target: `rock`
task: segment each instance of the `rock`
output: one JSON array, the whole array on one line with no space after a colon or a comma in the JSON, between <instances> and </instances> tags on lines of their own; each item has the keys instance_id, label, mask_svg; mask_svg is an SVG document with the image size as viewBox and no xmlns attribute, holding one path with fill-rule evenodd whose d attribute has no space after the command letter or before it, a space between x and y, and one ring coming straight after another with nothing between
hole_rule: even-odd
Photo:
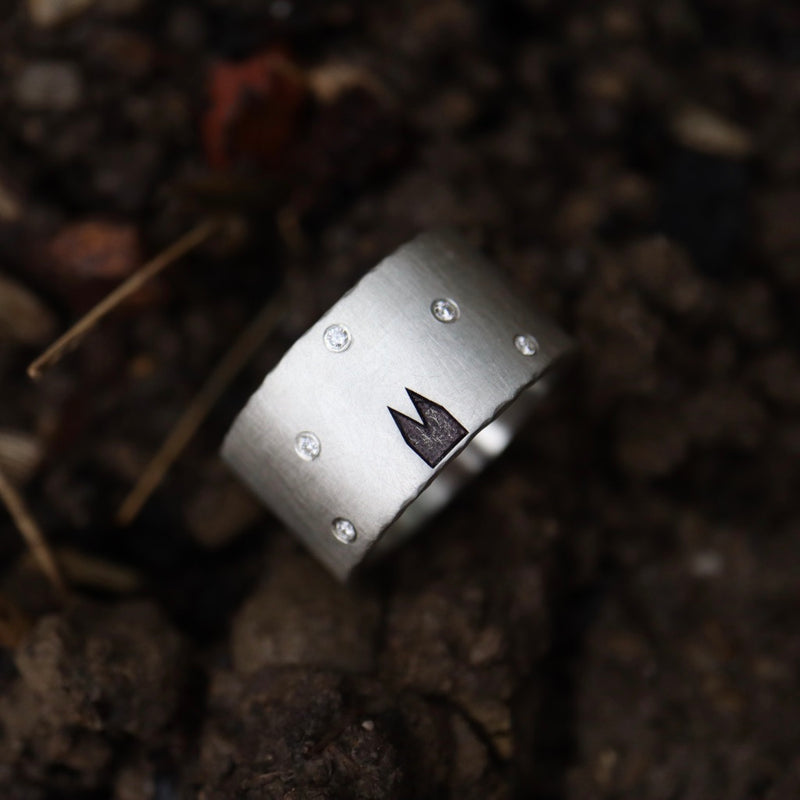
<instances>
[{"instance_id":1,"label":"rock","mask_svg":"<svg viewBox=\"0 0 800 800\"><path fill-rule=\"evenodd\" d=\"M93 41L92 60L100 69L117 74L129 81L144 80L153 69L158 55L153 45L146 37L130 31L110 29L96 34Z\"/></svg>"},{"instance_id":2,"label":"rock","mask_svg":"<svg viewBox=\"0 0 800 800\"><path fill-rule=\"evenodd\" d=\"M170 40L176 47L186 50L192 50L202 47L207 37L206 25L200 11L189 5L180 5L170 12L167 23L167 32Z\"/></svg>"},{"instance_id":3,"label":"rock","mask_svg":"<svg viewBox=\"0 0 800 800\"><path fill-rule=\"evenodd\" d=\"M800 227L797 223L800 206L800 190L792 185L763 192L758 198L758 208L757 219L760 243L769 258L776 261L786 256L795 266L793 274L797 277L800 273L796 265L796 254L800 248Z\"/></svg>"},{"instance_id":4,"label":"rock","mask_svg":"<svg viewBox=\"0 0 800 800\"><path fill-rule=\"evenodd\" d=\"M331 668L348 672L366 672L372 668L374 660L374 641L379 609L374 598L339 584L305 554L295 551L282 553L279 567L270 572L260 588L256 590L234 619L231 638L232 659L236 669L243 673L251 673L264 666L294 665Z\"/></svg>"},{"instance_id":5,"label":"rock","mask_svg":"<svg viewBox=\"0 0 800 800\"><path fill-rule=\"evenodd\" d=\"M0 649L13 649L23 640L30 628L30 620L14 602L3 594L0 594Z\"/></svg>"},{"instance_id":6,"label":"rock","mask_svg":"<svg viewBox=\"0 0 800 800\"><path fill-rule=\"evenodd\" d=\"M145 0L91 0L97 3L99 10L105 15L119 18L130 17L140 12L144 4Z\"/></svg>"},{"instance_id":7,"label":"rock","mask_svg":"<svg viewBox=\"0 0 800 800\"><path fill-rule=\"evenodd\" d=\"M415 762L411 751L402 759L399 752L408 736L380 697L370 685L345 683L340 675L303 669L265 669L244 680L223 672L217 675L211 687L207 720L198 761L199 800L224 800L248 797L269 800L288 797L330 799L347 797L380 800L431 795L406 791L413 776L405 776L401 766L406 760L413 774Z\"/></svg>"},{"instance_id":8,"label":"rock","mask_svg":"<svg viewBox=\"0 0 800 800\"><path fill-rule=\"evenodd\" d=\"M673 408L653 403L628 408L620 415L616 447L617 458L624 470L634 476L661 477L669 474L684 460L688 452L689 437L685 423Z\"/></svg>"},{"instance_id":9,"label":"rock","mask_svg":"<svg viewBox=\"0 0 800 800\"><path fill-rule=\"evenodd\" d=\"M29 782L27 779L23 781L15 776L10 778L8 784L4 779L6 775L0 775L0 795L8 800L45 800L47 795L46 790Z\"/></svg>"},{"instance_id":10,"label":"rock","mask_svg":"<svg viewBox=\"0 0 800 800\"><path fill-rule=\"evenodd\" d=\"M253 494L243 487L219 462L215 461L200 477L196 490L188 499L184 507L183 516L187 526L194 539L204 547L211 549L219 548L231 542L235 537L257 521L264 513L263 508L255 498Z\"/></svg>"},{"instance_id":11,"label":"rock","mask_svg":"<svg viewBox=\"0 0 800 800\"><path fill-rule=\"evenodd\" d=\"M11 189L0 180L0 222L7 223L12 223L16 222L20 219L22 212L22 207L19 199Z\"/></svg>"},{"instance_id":12,"label":"rock","mask_svg":"<svg viewBox=\"0 0 800 800\"><path fill-rule=\"evenodd\" d=\"M0 338L9 339L20 344L31 346L42 345L52 338L56 329L56 319L46 306L32 293L16 281L0 274Z\"/></svg>"},{"instance_id":13,"label":"rock","mask_svg":"<svg viewBox=\"0 0 800 800\"><path fill-rule=\"evenodd\" d=\"M27 0L28 11L33 23L40 27L53 27L66 22L80 15L93 5L96 0Z\"/></svg>"},{"instance_id":14,"label":"rock","mask_svg":"<svg viewBox=\"0 0 800 800\"><path fill-rule=\"evenodd\" d=\"M800 363L796 353L787 348L774 351L758 359L750 371L752 381L769 400L790 409L797 409L800 405Z\"/></svg>"},{"instance_id":15,"label":"rock","mask_svg":"<svg viewBox=\"0 0 800 800\"><path fill-rule=\"evenodd\" d=\"M750 224L750 210L752 179L751 165L745 159L734 159L687 147L677 147L665 167L660 187L661 204L658 225L662 231L683 245L691 255L696 267L705 273L718 279L728 278L741 270Z\"/></svg>"},{"instance_id":16,"label":"rock","mask_svg":"<svg viewBox=\"0 0 800 800\"><path fill-rule=\"evenodd\" d=\"M695 107L681 109L672 122L673 133L678 141L688 148L716 156L733 159L743 159L751 155L754 149L752 139L748 131L708 109Z\"/></svg>"},{"instance_id":17,"label":"rock","mask_svg":"<svg viewBox=\"0 0 800 800\"><path fill-rule=\"evenodd\" d=\"M625 274L619 263L611 255L603 257L587 282L584 292L577 305L577 334L581 350L592 367L590 375L594 390L607 399L633 394L647 394L653 390L657 382L656 351L665 334L663 319L650 308L638 290L627 285Z\"/></svg>"},{"instance_id":18,"label":"rock","mask_svg":"<svg viewBox=\"0 0 800 800\"><path fill-rule=\"evenodd\" d=\"M713 443L729 445L733 444L745 449L752 449L762 444L767 417L765 409L739 381L734 380L726 382L709 383L688 400L684 411L687 429L694 440L706 446Z\"/></svg>"},{"instance_id":19,"label":"rock","mask_svg":"<svg viewBox=\"0 0 800 800\"><path fill-rule=\"evenodd\" d=\"M573 192L563 203L555 222L556 230L563 241L573 243L591 238L604 219L606 212L605 201L600 192L594 189L586 189Z\"/></svg>"},{"instance_id":20,"label":"rock","mask_svg":"<svg viewBox=\"0 0 800 800\"><path fill-rule=\"evenodd\" d=\"M323 102L330 103L334 102L347 92L356 89L362 89L384 98L389 96L388 90L375 75L359 65L342 62L332 62L319 65L309 70L306 77L311 89L318 99Z\"/></svg>"},{"instance_id":21,"label":"rock","mask_svg":"<svg viewBox=\"0 0 800 800\"><path fill-rule=\"evenodd\" d=\"M731 325L742 340L748 344L763 345L779 337L780 330L772 290L766 282L758 280L751 280L732 285L723 300L726 308L726 315Z\"/></svg>"},{"instance_id":22,"label":"rock","mask_svg":"<svg viewBox=\"0 0 800 800\"><path fill-rule=\"evenodd\" d=\"M36 111L55 111L64 112L72 110L80 104L83 93L83 84L81 75L77 68L69 61L35 61L24 67L15 80L13 87L14 97L19 106L27 110Z\"/></svg>"},{"instance_id":23,"label":"rock","mask_svg":"<svg viewBox=\"0 0 800 800\"><path fill-rule=\"evenodd\" d=\"M178 796L163 768L158 762L158 758L148 758L144 753L138 752L120 767L115 778L114 785L113 800L159 800Z\"/></svg>"},{"instance_id":24,"label":"rock","mask_svg":"<svg viewBox=\"0 0 800 800\"><path fill-rule=\"evenodd\" d=\"M507 637L495 626L488 627L481 619L481 610L488 601L482 587L452 579L437 581L426 587L394 597L386 622L386 645L383 654L383 667L394 683L422 694L449 698L457 707L464 709L490 740L498 753L505 757L511 754L511 712L512 674Z\"/></svg>"},{"instance_id":25,"label":"rock","mask_svg":"<svg viewBox=\"0 0 800 800\"><path fill-rule=\"evenodd\" d=\"M111 760L112 748L106 737L99 733L66 726L61 719L51 717L44 711L39 697L20 677L5 685L0 696L0 763L7 769L23 774L34 783L49 788L48 796L69 796L76 792L94 790L104 781ZM3 798L10 796L3 791ZM19 796L11 793L12 798Z\"/></svg>"},{"instance_id":26,"label":"rock","mask_svg":"<svg viewBox=\"0 0 800 800\"><path fill-rule=\"evenodd\" d=\"M455 747L455 766L453 778L455 782L462 790L475 785L486 770L488 765L488 754L485 746L480 740L474 731L461 716L454 714L451 720L452 729Z\"/></svg>"},{"instance_id":27,"label":"rock","mask_svg":"<svg viewBox=\"0 0 800 800\"><path fill-rule=\"evenodd\" d=\"M701 278L696 274L686 253L679 245L662 236L654 236L634 243L623 253L623 261L638 288L654 303L668 311L680 314L692 312L702 304L706 293L706 288Z\"/></svg>"},{"instance_id":28,"label":"rock","mask_svg":"<svg viewBox=\"0 0 800 800\"><path fill-rule=\"evenodd\" d=\"M182 688L183 647L179 636L167 623L154 605L142 601L112 607L79 603L62 613L42 617L15 653L16 665L25 684L38 699L38 709L53 725L74 726L87 731L117 735L123 733L144 737L152 736L166 726L176 709Z\"/></svg>"},{"instance_id":29,"label":"rock","mask_svg":"<svg viewBox=\"0 0 800 800\"><path fill-rule=\"evenodd\" d=\"M22 485L28 482L34 475L43 458L43 448L38 438L25 432L5 429L0 429L0 469L15 485Z\"/></svg>"}]
</instances>

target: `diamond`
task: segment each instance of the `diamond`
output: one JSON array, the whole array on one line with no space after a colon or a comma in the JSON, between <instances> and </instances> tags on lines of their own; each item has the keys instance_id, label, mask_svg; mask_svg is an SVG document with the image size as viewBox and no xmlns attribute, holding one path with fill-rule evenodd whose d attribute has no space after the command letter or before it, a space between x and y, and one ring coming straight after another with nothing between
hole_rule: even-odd
<instances>
[{"instance_id":1,"label":"diamond","mask_svg":"<svg viewBox=\"0 0 800 800\"><path fill-rule=\"evenodd\" d=\"M350 544L356 539L357 535L355 527L349 520L341 518L333 519L332 528L332 533L337 540L345 544Z\"/></svg>"},{"instance_id":2,"label":"diamond","mask_svg":"<svg viewBox=\"0 0 800 800\"><path fill-rule=\"evenodd\" d=\"M520 334L515 337L514 342L516 348L523 356L532 356L536 355L539 349L539 344L535 337L529 334Z\"/></svg>"},{"instance_id":3,"label":"diamond","mask_svg":"<svg viewBox=\"0 0 800 800\"><path fill-rule=\"evenodd\" d=\"M445 323L450 323L456 321L460 315L460 311L458 306L453 300L441 298L433 301L431 305L431 311L434 317L439 321Z\"/></svg>"},{"instance_id":4,"label":"diamond","mask_svg":"<svg viewBox=\"0 0 800 800\"><path fill-rule=\"evenodd\" d=\"M352 337L349 330L344 326L339 324L335 324L328 327L323 334L323 339L326 346L330 351L338 353L348 349L352 341Z\"/></svg>"},{"instance_id":5,"label":"diamond","mask_svg":"<svg viewBox=\"0 0 800 800\"><path fill-rule=\"evenodd\" d=\"M300 458L306 461L313 461L319 456L321 449L320 439L314 433L305 431L298 434L295 439L295 451Z\"/></svg>"}]
</instances>

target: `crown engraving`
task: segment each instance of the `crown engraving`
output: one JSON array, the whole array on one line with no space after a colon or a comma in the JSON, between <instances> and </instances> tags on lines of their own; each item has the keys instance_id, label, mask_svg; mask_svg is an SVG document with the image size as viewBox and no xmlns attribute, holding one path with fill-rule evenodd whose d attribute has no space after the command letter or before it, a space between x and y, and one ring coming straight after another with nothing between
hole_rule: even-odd
<instances>
[{"instance_id":1,"label":"crown engraving","mask_svg":"<svg viewBox=\"0 0 800 800\"><path fill-rule=\"evenodd\" d=\"M408 446L432 468L436 467L469 432L441 405L434 402L407 388L407 392L422 422L420 422L390 407L388 409Z\"/></svg>"}]
</instances>

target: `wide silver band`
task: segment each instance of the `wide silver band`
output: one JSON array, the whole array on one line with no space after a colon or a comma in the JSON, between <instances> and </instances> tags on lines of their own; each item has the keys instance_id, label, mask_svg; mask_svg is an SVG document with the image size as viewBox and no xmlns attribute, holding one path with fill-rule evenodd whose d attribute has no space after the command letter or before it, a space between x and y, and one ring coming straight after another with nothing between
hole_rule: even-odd
<instances>
[{"instance_id":1,"label":"wide silver band","mask_svg":"<svg viewBox=\"0 0 800 800\"><path fill-rule=\"evenodd\" d=\"M547 318L534 311L499 279L495 269L461 239L452 233L428 233L407 244L374 268L292 346L245 406L226 437L222 456L253 490L339 578L344 579L370 554L388 549L446 503L460 484L506 447L544 382L536 383L571 346L568 337Z\"/></svg>"}]
</instances>

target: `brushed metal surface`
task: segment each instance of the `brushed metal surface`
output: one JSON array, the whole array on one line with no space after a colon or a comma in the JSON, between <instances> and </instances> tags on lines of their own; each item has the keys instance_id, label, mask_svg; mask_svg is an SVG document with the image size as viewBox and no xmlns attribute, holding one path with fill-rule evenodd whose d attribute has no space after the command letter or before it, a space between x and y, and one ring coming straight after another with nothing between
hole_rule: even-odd
<instances>
[{"instance_id":1,"label":"brushed metal surface","mask_svg":"<svg viewBox=\"0 0 800 800\"><path fill-rule=\"evenodd\" d=\"M230 430L223 446L223 457L239 476L338 577L345 580L388 529L393 542L400 539L445 502L459 484L505 446L518 422L517 405L487 430L487 426L523 391L537 381L570 346L569 338L547 318L533 310L499 279L493 266L453 233L427 233L404 246L374 268L295 343L252 396ZM407 389L445 408L468 432L433 469L405 440L389 409L420 420ZM353 339L344 352L331 352L323 342L323 332L333 324L346 325ZM322 445L317 459L302 460L294 450L295 438L302 431L314 432ZM455 301L461 311L458 320L444 324L431 314L431 303L439 297ZM358 534L352 543L343 543L333 536L330 525L335 518L351 520ZM539 341L536 356L525 356L515 347L514 337L529 332ZM446 469L441 481L424 493L425 503L404 510ZM461 468L455 460L474 439Z\"/></svg>"}]
</instances>

